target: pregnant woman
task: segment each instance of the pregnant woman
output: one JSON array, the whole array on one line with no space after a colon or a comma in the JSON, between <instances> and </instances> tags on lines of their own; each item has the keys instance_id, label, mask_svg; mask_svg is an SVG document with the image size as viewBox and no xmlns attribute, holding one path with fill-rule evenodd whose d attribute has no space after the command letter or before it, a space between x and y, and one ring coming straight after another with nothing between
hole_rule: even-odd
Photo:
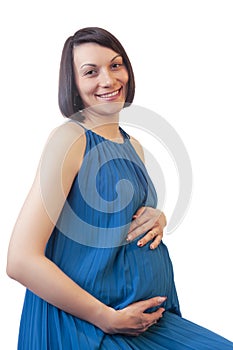
<instances>
[{"instance_id":1,"label":"pregnant woman","mask_svg":"<svg viewBox=\"0 0 233 350\"><path fill-rule=\"evenodd\" d=\"M98 349L117 350L165 349L176 350L199 349L222 350L233 349L231 342L212 332L188 321L181 317L173 276L172 266L166 246L159 240L166 221L162 212L153 225L148 227L150 220L145 219L146 212L155 217L157 201L156 191L144 165L142 148L139 143L119 126L120 111L132 103L134 95L134 76L127 54L117 39L103 28L83 28L67 39L63 50L60 69L59 102L61 112L68 118L67 122L52 132L42 155L34 182L15 225L9 248L7 273L27 287L21 320L18 343L18 350L93 350ZM133 220L142 217L141 234L134 240L127 239Z\"/></svg>"}]
</instances>

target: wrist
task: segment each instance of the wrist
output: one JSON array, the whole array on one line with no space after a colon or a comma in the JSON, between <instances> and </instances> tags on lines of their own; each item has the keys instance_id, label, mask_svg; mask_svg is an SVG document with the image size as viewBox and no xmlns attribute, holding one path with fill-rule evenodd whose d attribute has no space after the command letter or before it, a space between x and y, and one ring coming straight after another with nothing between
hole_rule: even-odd
<instances>
[{"instance_id":1,"label":"wrist","mask_svg":"<svg viewBox=\"0 0 233 350\"><path fill-rule=\"evenodd\" d=\"M161 214L161 215L163 222L163 226L164 228L167 224L167 220L165 215L162 211Z\"/></svg>"},{"instance_id":2,"label":"wrist","mask_svg":"<svg viewBox=\"0 0 233 350\"><path fill-rule=\"evenodd\" d=\"M116 314L116 310L103 304L99 307L93 318L92 323L99 328L105 333L109 334L113 334L114 332L114 321Z\"/></svg>"}]
</instances>

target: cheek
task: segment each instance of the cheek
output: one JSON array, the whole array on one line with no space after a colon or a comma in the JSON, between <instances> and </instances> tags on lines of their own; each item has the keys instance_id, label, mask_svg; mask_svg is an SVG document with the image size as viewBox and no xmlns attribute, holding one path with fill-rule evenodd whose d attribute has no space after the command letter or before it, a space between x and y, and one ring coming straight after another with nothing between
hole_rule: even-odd
<instances>
[{"instance_id":1,"label":"cheek","mask_svg":"<svg viewBox=\"0 0 233 350\"><path fill-rule=\"evenodd\" d=\"M129 77L128 72L126 68L122 69L122 70L117 72L116 78L120 81L125 85L128 83Z\"/></svg>"},{"instance_id":2,"label":"cheek","mask_svg":"<svg viewBox=\"0 0 233 350\"><path fill-rule=\"evenodd\" d=\"M74 80L76 88L80 96L80 90L82 90L80 82L79 77L76 76L78 75L75 75Z\"/></svg>"},{"instance_id":3,"label":"cheek","mask_svg":"<svg viewBox=\"0 0 233 350\"><path fill-rule=\"evenodd\" d=\"M85 80L79 79L81 80L76 80L76 87L81 98L83 99L87 98L90 93L92 93L93 87L89 80Z\"/></svg>"},{"instance_id":4,"label":"cheek","mask_svg":"<svg viewBox=\"0 0 233 350\"><path fill-rule=\"evenodd\" d=\"M129 79L129 76L127 71L126 68L123 74L122 81L125 83L123 84L127 84Z\"/></svg>"},{"instance_id":5,"label":"cheek","mask_svg":"<svg viewBox=\"0 0 233 350\"><path fill-rule=\"evenodd\" d=\"M125 88L125 99L126 97L128 92L128 88L129 76L127 71L126 71L122 80L123 84L124 82Z\"/></svg>"}]
</instances>

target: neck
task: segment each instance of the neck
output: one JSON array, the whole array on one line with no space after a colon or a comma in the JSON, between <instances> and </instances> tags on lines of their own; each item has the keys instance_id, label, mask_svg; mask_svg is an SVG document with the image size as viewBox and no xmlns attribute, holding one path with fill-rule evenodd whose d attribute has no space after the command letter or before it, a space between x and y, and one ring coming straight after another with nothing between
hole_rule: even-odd
<instances>
[{"instance_id":1,"label":"neck","mask_svg":"<svg viewBox=\"0 0 233 350\"><path fill-rule=\"evenodd\" d=\"M83 123L88 129L91 129L102 136L107 138L110 139L114 139L121 138L122 140L122 136L119 130L119 113L108 115L98 115L94 114L89 111L86 111L82 114L84 114L85 119Z\"/></svg>"}]
</instances>

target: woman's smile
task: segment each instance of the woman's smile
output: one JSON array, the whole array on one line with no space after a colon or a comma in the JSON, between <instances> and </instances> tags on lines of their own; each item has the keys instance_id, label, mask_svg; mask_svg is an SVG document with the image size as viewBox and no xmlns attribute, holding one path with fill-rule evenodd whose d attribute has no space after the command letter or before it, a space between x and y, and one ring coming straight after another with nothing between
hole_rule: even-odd
<instances>
[{"instance_id":1,"label":"woman's smile","mask_svg":"<svg viewBox=\"0 0 233 350\"><path fill-rule=\"evenodd\" d=\"M101 94L96 94L97 97L103 99L110 101L108 100L114 100L118 98L120 96L122 88L119 88L119 89L112 92L105 93Z\"/></svg>"}]
</instances>

